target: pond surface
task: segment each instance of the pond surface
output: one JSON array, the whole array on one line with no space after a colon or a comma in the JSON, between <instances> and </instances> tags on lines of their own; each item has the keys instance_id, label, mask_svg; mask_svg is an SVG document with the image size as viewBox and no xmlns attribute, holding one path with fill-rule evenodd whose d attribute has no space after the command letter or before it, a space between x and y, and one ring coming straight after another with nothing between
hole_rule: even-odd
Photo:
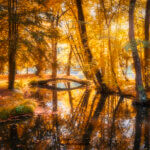
<instances>
[{"instance_id":1,"label":"pond surface","mask_svg":"<svg viewBox=\"0 0 150 150\"><path fill-rule=\"evenodd\" d=\"M89 150L133 150L131 149L137 150L139 149L144 150L148 150L150 141L149 137L150 117L150 110L145 108L141 108L135 109L132 105L132 100L122 97L114 95L103 95L92 89L87 88L83 89L79 89L71 91L60 91L62 92L39 89L36 90L36 98L39 102L41 107L42 107L46 110L45 113L37 114L32 117L25 120L19 121L16 124L15 122L2 124L0 126L0 150Z\"/></svg>"},{"instance_id":2,"label":"pond surface","mask_svg":"<svg viewBox=\"0 0 150 150\"><path fill-rule=\"evenodd\" d=\"M51 82L47 85L51 85L52 87L53 83L54 83L57 88L63 88L64 89L68 87L68 83L71 89L72 88L83 86L79 83L75 82L62 82L58 81L60 82Z\"/></svg>"}]
</instances>

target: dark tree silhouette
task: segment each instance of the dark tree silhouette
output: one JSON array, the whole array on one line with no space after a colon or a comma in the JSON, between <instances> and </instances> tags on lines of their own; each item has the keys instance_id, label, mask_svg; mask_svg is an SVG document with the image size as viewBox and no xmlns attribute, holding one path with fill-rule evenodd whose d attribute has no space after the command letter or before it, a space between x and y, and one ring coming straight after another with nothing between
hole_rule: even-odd
<instances>
[{"instance_id":1,"label":"dark tree silhouette","mask_svg":"<svg viewBox=\"0 0 150 150\"><path fill-rule=\"evenodd\" d=\"M9 31L8 35L9 47L9 55L8 53L9 57L9 83L8 88L12 90L14 89L14 85L16 70L16 59L15 61L17 47L18 31L18 26L17 22L18 18L17 13L17 0L8 0L8 11Z\"/></svg>"},{"instance_id":2,"label":"dark tree silhouette","mask_svg":"<svg viewBox=\"0 0 150 150\"><path fill-rule=\"evenodd\" d=\"M129 38L131 46L133 59L134 61L134 65L136 76L136 93L139 100L143 102L144 101L146 101L147 97L146 99L146 95L143 85L142 76L141 69L141 65L139 56L137 48L137 46L134 33L134 12L136 1L137 0L130 0L129 11Z\"/></svg>"}]
</instances>

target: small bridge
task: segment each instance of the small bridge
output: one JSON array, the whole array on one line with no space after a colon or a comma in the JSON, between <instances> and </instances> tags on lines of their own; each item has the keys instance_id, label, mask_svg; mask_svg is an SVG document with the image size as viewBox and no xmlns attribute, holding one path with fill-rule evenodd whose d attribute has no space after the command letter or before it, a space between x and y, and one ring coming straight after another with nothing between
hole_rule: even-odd
<instances>
[{"instance_id":1,"label":"small bridge","mask_svg":"<svg viewBox=\"0 0 150 150\"><path fill-rule=\"evenodd\" d=\"M36 87L48 89L52 90L63 91L73 90L86 87L90 85L90 81L88 80L83 80L73 76L68 76L64 77L60 77L48 79L46 80L34 81L30 83L32 87ZM58 82L60 81L67 82L69 84L71 82L78 83L79 85L80 86L73 87L67 86L69 87L65 86L67 87L65 88L58 87L53 84L55 84L54 82L60 83ZM52 85L49 85L50 82Z\"/></svg>"}]
</instances>

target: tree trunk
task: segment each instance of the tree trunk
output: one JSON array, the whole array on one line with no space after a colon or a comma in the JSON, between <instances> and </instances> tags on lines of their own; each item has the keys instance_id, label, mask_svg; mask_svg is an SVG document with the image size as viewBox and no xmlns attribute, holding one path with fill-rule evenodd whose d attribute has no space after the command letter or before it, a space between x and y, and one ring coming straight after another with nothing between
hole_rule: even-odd
<instances>
[{"instance_id":1,"label":"tree trunk","mask_svg":"<svg viewBox=\"0 0 150 150\"><path fill-rule=\"evenodd\" d=\"M43 69L41 65L41 64L38 63L36 66L36 73L35 74L40 77L41 77L43 73Z\"/></svg>"},{"instance_id":2,"label":"tree trunk","mask_svg":"<svg viewBox=\"0 0 150 150\"><path fill-rule=\"evenodd\" d=\"M71 45L70 50L68 59L67 70L67 76L70 76L71 66L71 64L72 54L73 50Z\"/></svg>"},{"instance_id":3,"label":"tree trunk","mask_svg":"<svg viewBox=\"0 0 150 150\"><path fill-rule=\"evenodd\" d=\"M9 83L8 88L12 90L14 89L14 85L16 70L16 60L15 60L17 45L18 32L17 17L17 0L8 0L8 14L9 30L8 36L9 44L9 54L8 52L9 56L8 55L9 59Z\"/></svg>"},{"instance_id":4,"label":"tree trunk","mask_svg":"<svg viewBox=\"0 0 150 150\"><path fill-rule=\"evenodd\" d=\"M52 66L52 78L56 78L57 76L57 43L56 39L52 39L52 55L53 59Z\"/></svg>"},{"instance_id":5,"label":"tree trunk","mask_svg":"<svg viewBox=\"0 0 150 150\"><path fill-rule=\"evenodd\" d=\"M85 56L85 60L84 60L86 63L87 61L90 66L90 70L92 69L92 65L93 57L90 49L88 43L87 30L86 32L85 20L83 12L82 4L82 0L76 0L76 3L78 15L78 22L80 35L81 41L84 51ZM97 80L99 84L100 86L101 84L101 90L104 92L108 91L107 87L106 86L102 81L102 75L100 71L98 70L100 69L97 69L95 75ZM90 74L87 74L87 78L90 78Z\"/></svg>"},{"instance_id":6,"label":"tree trunk","mask_svg":"<svg viewBox=\"0 0 150 150\"><path fill-rule=\"evenodd\" d=\"M70 46L70 50L68 59L67 70L67 74L65 75L70 76L71 66L72 53L73 51L72 46ZM73 113L73 108L72 95L71 91L69 90L68 92L69 100L71 108L71 113ZM71 88L70 83L69 81L67 84L67 88L70 89Z\"/></svg>"},{"instance_id":7,"label":"tree trunk","mask_svg":"<svg viewBox=\"0 0 150 150\"><path fill-rule=\"evenodd\" d=\"M76 3L78 11L78 20L80 35L81 41L84 49L84 53L87 57L87 61L90 63L92 62L92 54L90 49L88 45L88 40L86 28L85 24L85 20L83 12L82 3L81 5L82 1L83 0L76 0Z\"/></svg>"},{"instance_id":8,"label":"tree trunk","mask_svg":"<svg viewBox=\"0 0 150 150\"><path fill-rule=\"evenodd\" d=\"M134 33L134 11L136 0L130 0L129 11L129 38L131 46L133 59L134 60L134 64L136 76L136 94L138 98L141 102L144 101L146 101L146 95L143 85L142 76L141 69L141 65L139 56L136 43Z\"/></svg>"},{"instance_id":9,"label":"tree trunk","mask_svg":"<svg viewBox=\"0 0 150 150\"><path fill-rule=\"evenodd\" d=\"M52 39L52 55L53 59L52 66L52 77L54 80L57 76L57 44L56 39ZM54 112L57 111L57 91L53 90L52 94L53 96L53 110ZM57 83L55 81L52 85L52 86L57 87Z\"/></svg>"},{"instance_id":10,"label":"tree trunk","mask_svg":"<svg viewBox=\"0 0 150 150\"><path fill-rule=\"evenodd\" d=\"M52 77L54 80L57 76L57 39L56 38L52 38L52 61L53 59L52 66ZM55 90L52 91L53 101L53 111L56 112L57 110L57 91ZM55 24L55 20L53 20L52 24L51 28L52 26L52 29L55 29L57 26L57 24ZM57 88L57 84L55 80L53 84L52 82L52 86L55 88Z\"/></svg>"},{"instance_id":11,"label":"tree trunk","mask_svg":"<svg viewBox=\"0 0 150 150\"><path fill-rule=\"evenodd\" d=\"M146 43L145 48L145 84L146 88L149 88L150 86L150 44L148 43L149 41L149 31L150 17L150 0L147 0L146 8L145 17L145 39Z\"/></svg>"}]
</instances>

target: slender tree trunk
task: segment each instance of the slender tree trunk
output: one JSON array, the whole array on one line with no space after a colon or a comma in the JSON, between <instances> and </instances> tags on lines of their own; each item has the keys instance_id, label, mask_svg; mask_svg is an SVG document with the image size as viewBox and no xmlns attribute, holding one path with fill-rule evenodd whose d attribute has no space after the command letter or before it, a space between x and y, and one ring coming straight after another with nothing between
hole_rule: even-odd
<instances>
[{"instance_id":1,"label":"slender tree trunk","mask_svg":"<svg viewBox=\"0 0 150 150\"><path fill-rule=\"evenodd\" d=\"M72 53L73 51L72 46L70 46L70 51L68 59L67 72L67 76L70 76L71 66ZM73 108L72 95L71 91L69 90L68 92L69 100L71 108L71 113L73 113ZM67 84L67 88L70 89L71 88L70 83L69 81Z\"/></svg>"},{"instance_id":2,"label":"slender tree trunk","mask_svg":"<svg viewBox=\"0 0 150 150\"><path fill-rule=\"evenodd\" d=\"M52 60L53 58L52 67L52 77L54 80L57 76L57 39L56 38L52 38ZM57 91L55 90L54 89L52 93L53 97L53 110L54 112L57 111ZM55 29L57 26L57 24L55 24L55 20L53 20L52 25L52 29ZM51 85L56 88L57 88L57 83L55 82Z\"/></svg>"},{"instance_id":3,"label":"slender tree trunk","mask_svg":"<svg viewBox=\"0 0 150 150\"><path fill-rule=\"evenodd\" d=\"M145 21L145 39L146 43L145 48L145 82L146 88L149 88L150 86L150 44L148 43L149 41L149 32L150 18L150 0L147 0L146 6Z\"/></svg>"},{"instance_id":4,"label":"slender tree trunk","mask_svg":"<svg viewBox=\"0 0 150 150\"><path fill-rule=\"evenodd\" d=\"M88 45L88 40L86 28L85 24L85 20L83 12L82 4L82 0L76 0L76 3L78 11L78 20L79 24L80 36L81 40L84 50L85 55L87 56L87 60L89 63L89 65L92 61L92 54L90 49Z\"/></svg>"},{"instance_id":5,"label":"slender tree trunk","mask_svg":"<svg viewBox=\"0 0 150 150\"><path fill-rule=\"evenodd\" d=\"M36 73L35 73L37 76L40 76L41 78L42 74L43 74L43 69L40 63L39 63L36 65ZM40 61L39 61L40 62Z\"/></svg>"},{"instance_id":6,"label":"slender tree trunk","mask_svg":"<svg viewBox=\"0 0 150 150\"><path fill-rule=\"evenodd\" d=\"M67 70L67 76L70 76L71 66L71 64L72 54L73 50L71 45L70 50L68 59Z\"/></svg>"},{"instance_id":7,"label":"slender tree trunk","mask_svg":"<svg viewBox=\"0 0 150 150\"><path fill-rule=\"evenodd\" d=\"M136 0L130 0L129 11L129 39L131 44L132 54L134 62L134 66L136 75L136 94L138 98L141 102L144 101L146 101L147 97L146 99L146 95L143 85L142 76L141 69L141 65L139 56L136 43L134 33L134 11Z\"/></svg>"},{"instance_id":8,"label":"slender tree trunk","mask_svg":"<svg viewBox=\"0 0 150 150\"><path fill-rule=\"evenodd\" d=\"M88 38L85 24L85 20L83 12L82 4L82 0L76 0L76 3L78 15L78 19L79 29L81 41L84 51L85 56L85 60L83 61L88 62L89 66L90 66L90 70L92 69L92 65L93 57L90 49L88 43ZM97 80L99 84L100 86L101 84L101 89L103 92L107 92L108 90L106 86L103 82L102 79L102 75L99 69L97 69L95 75ZM91 78L90 76L92 75L88 74L87 73L87 78Z\"/></svg>"},{"instance_id":9,"label":"slender tree trunk","mask_svg":"<svg viewBox=\"0 0 150 150\"><path fill-rule=\"evenodd\" d=\"M57 43L56 39L52 39L52 55L53 59L52 68L52 78L56 78L57 76Z\"/></svg>"},{"instance_id":10,"label":"slender tree trunk","mask_svg":"<svg viewBox=\"0 0 150 150\"><path fill-rule=\"evenodd\" d=\"M17 45L18 32L17 17L17 0L8 0L8 14L9 30L8 36L9 44L9 83L8 88L12 90L14 89L14 85L16 70L16 60L15 60Z\"/></svg>"},{"instance_id":11,"label":"slender tree trunk","mask_svg":"<svg viewBox=\"0 0 150 150\"><path fill-rule=\"evenodd\" d=\"M52 68L52 77L54 80L57 76L57 44L56 39L52 39L52 55L53 59ZM57 111L57 91L55 90L54 89L52 93L53 97L53 110L54 112ZM52 84L52 86L57 87L57 83L56 82Z\"/></svg>"}]
</instances>

